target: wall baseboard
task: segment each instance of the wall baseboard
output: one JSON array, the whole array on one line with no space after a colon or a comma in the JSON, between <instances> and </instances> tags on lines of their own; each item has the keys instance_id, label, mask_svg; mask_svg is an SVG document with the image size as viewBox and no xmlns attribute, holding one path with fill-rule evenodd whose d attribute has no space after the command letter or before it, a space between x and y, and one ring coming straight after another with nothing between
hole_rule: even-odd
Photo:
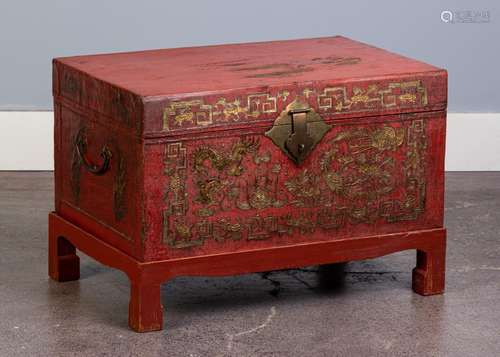
<instances>
[{"instance_id":1,"label":"wall baseboard","mask_svg":"<svg viewBox=\"0 0 500 357\"><path fill-rule=\"evenodd\" d=\"M53 170L53 113L49 111L0 111L0 170ZM500 113L449 113L447 125L446 171L500 171Z\"/></svg>"}]
</instances>

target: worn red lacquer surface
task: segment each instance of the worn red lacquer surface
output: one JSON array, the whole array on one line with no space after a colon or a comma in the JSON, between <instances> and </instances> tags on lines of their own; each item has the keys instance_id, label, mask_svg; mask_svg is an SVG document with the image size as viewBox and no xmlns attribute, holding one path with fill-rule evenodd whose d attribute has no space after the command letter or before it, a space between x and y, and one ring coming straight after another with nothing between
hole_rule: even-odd
<instances>
[{"instance_id":1,"label":"worn red lacquer surface","mask_svg":"<svg viewBox=\"0 0 500 357\"><path fill-rule=\"evenodd\" d=\"M364 255L354 241L370 237L391 237L391 248L380 246L380 255L400 249L420 249L413 288L424 294L442 292L444 281L443 184L447 90L447 74L444 70L342 37L175 49L64 58L54 60L56 212L52 219L51 276L58 280L76 279L78 261L72 247L92 236L109 255L98 254L97 259L127 272L132 281L130 325L137 330L144 331L161 328L156 287L160 279L131 274L147 262L166 268L163 280L175 274L178 259L212 259L220 268L205 269L206 263L183 265L182 274L223 274L225 265L228 274L259 270L258 256L269 260L278 248L291 249L268 267L288 267L300 264L294 255L309 244L353 244L352 256L332 257L332 262L377 256L376 240L364 239L370 252ZM299 105L315 113L329 128L299 165L266 134L280 115ZM237 255L252 251L255 256L247 266L240 264ZM315 250L313 262L324 263L327 258ZM58 242L58 230L76 234ZM416 234L409 246L405 242L405 232ZM85 246L90 255L98 247ZM308 132L316 125L307 123ZM436 236L436 245L429 243ZM153 307L146 307L149 298Z\"/></svg>"}]
</instances>

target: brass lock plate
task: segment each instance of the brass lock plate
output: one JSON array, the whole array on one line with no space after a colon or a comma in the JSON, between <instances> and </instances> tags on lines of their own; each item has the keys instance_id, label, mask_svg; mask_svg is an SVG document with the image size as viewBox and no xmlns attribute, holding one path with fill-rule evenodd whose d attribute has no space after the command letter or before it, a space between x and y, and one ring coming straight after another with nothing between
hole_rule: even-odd
<instances>
[{"instance_id":1,"label":"brass lock plate","mask_svg":"<svg viewBox=\"0 0 500 357\"><path fill-rule=\"evenodd\" d=\"M306 104L296 99L285 108L275 121L273 127L264 134L271 139L275 145L279 147L295 164L300 165L307 157L330 129L331 125L326 124L320 115Z\"/></svg>"}]
</instances>

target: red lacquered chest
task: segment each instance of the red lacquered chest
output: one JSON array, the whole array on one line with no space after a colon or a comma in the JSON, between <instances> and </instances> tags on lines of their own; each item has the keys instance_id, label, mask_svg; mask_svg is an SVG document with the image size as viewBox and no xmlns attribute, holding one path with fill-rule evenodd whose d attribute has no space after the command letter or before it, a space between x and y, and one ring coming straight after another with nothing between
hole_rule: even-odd
<instances>
[{"instance_id":1,"label":"red lacquered chest","mask_svg":"<svg viewBox=\"0 0 500 357\"><path fill-rule=\"evenodd\" d=\"M54 59L53 86L55 105L55 212L49 215L49 276L58 281L79 279L79 262L75 247L101 262L124 271L131 280L129 326L138 331L161 330L163 315L160 297L160 283L179 275L227 275L371 258L406 249L417 249L417 265L413 272L413 290L423 295L443 293L446 239L443 224L444 159L447 94L447 71L342 37L160 50Z\"/></svg>"}]
</instances>

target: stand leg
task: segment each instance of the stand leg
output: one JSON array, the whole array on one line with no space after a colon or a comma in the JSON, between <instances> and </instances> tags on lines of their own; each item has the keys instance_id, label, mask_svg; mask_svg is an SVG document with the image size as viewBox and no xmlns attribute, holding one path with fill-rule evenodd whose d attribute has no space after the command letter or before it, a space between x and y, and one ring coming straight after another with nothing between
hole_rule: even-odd
<instances>
[{"instance_id":1,"label":"stand leg","mask_svg":"<svg viewBox=\"0 0 500 357\"><path fill-rule=\"evenodd\" d=\"M444 230L441 236L436 237L435 244L428 248L417 250L417 264L412 273L412 287L415 292L422 295L429 295L440 294L444 292L445 282L445 267L446 245L446 233Z\"/></svg>"},{"instance_id":2,"label":"stand leg","mask_svg":"<svg viewBox=\"0 0 500 357\"><path fill-rule=\"evenodd\" d=\"M60 282L78 280L80 277L80 263L79 258L76 254L76 247L66 239L56 234L56 230L54 226L55 222L49 220L49 258L48 256L49 264L49 275L52 279Z\"/></svg>"},{"instance_id":3,"label":"stand leg","mask_svg":"<svg viewBox=\"0 0 500 357\"><path fill-rule=\"evenodd\" d=\"M160 330L163 328L163 309L161 302L160 283L146 283L142 281L131 281L130 299L129 306L129 327L138 332L144 332Z\"/></svg>"}]
</instances>

